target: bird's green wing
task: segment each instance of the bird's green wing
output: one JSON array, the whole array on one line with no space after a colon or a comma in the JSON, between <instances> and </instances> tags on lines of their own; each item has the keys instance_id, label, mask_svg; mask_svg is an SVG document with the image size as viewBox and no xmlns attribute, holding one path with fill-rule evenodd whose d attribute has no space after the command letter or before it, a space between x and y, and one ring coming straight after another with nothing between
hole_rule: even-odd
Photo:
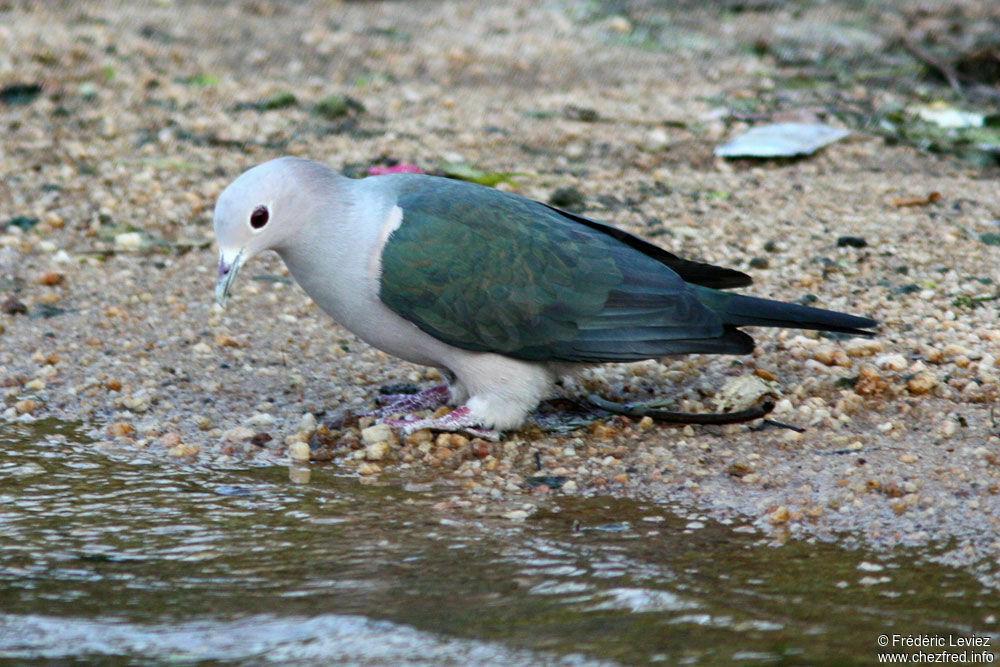
<instances>
[{"instance_id":1,"label":"bird's green wing","mask_svg":"<svg viewBox=\"0 0 1000 667\"><path fill-rule=\"evenodd\" d=\"M396 179L402 222L388 238L381 256L380 299L392 310L436 338L460 348L495 352L521 359L590 362L637 360L687 352L745 352L753 347L749 337L724 325L716 314L699 301L691 287L660 258L655 258L608 232L614 228L573 216L521 197L482 186L426 177ZM658 248L664 256L684 262Z\"/></svg>"}]
</instances>

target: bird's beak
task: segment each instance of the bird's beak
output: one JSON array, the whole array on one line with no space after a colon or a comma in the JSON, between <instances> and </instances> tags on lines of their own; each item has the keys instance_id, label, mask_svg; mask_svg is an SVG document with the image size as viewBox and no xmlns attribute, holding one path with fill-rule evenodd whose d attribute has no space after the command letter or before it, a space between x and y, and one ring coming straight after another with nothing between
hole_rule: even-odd
<instances>
[{"instance_id":1,"label":"bird's beak","mask_svg":"<svg viewBox=\"0 0 1000 667\"><path fill-rule=\"evenodd\" d=\"M231 259L226 256L227 253L224 250L220 252L216 289L216 301L220 306L225 307L227 303L230 290L244 259L244 253L242 249Z\"/></svg>"}]
</instances>

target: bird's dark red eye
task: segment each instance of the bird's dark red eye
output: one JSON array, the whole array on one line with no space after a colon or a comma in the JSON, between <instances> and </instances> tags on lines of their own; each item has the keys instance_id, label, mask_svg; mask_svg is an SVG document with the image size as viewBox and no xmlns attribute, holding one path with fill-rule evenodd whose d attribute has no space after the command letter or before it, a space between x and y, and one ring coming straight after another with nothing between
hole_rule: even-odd
<instances>
[{"instance_id":1,"label":"bird's dark red eye","mask_svg":"<svg viewBox=\"0 0 1000 667\"><path fill-rule=\"evenodd\" d=\"M261 205L255 208L250 217L250 226L255 229L260 229L266 225L269 219L269 212L266 206Z\"/></svg>"}]
</instances>

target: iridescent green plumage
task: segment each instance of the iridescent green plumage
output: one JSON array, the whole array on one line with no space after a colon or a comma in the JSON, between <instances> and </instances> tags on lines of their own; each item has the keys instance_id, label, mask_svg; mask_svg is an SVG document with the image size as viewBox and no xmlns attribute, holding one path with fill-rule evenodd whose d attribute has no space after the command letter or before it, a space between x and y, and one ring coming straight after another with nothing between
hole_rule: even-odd
<instances>
[{"instance_id":1,"label":"iridescent green plumage","mask_svg":"<svg viewBox=\"0 0 1000 667\"><path fill-rule=\"evenodd\" d=\"M422 176L387 177L397 189L397 204L402 210L402 222L389 238L382 252L379 297L388 307L434 337L462 349L490 351L525 360L586 362L631 361L683 353L746 353L753 348L752 338L734 328L747 323L855 332L874 323L863 318L722 292L712 288L746 285L751 279L739 272L684 260L618 229L511 194L471 184Z\"/></svg>"}]
</instances>

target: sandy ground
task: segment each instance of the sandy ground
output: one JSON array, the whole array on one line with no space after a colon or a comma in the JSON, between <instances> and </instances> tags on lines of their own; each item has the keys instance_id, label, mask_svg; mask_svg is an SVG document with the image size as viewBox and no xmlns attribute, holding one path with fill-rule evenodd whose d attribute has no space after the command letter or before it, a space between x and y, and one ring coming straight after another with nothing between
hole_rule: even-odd
<instances>
[{"instance_id":1,"label":"sandy ground","mask_svg":"<svg viewBox=\"0 0 1000 667\"><path fill-rule=\"evenodd\" d=\"M782 89L780 63L751 46L764 39L825 53L875 54L884 48L903 13L871 17L827 7L788 13L763 4L751 11L692 10L681 20L640 3L268 2L154 3L0 3L0 86L39 82L43 92L28 104L0 103L0 225L0 265L5 314L0 314L0 369L7 420L46 417L83 421L103 447L134 447L176 458L179 465L288 460L288 447L311 439L318 456L373 480L386 475L455 483L455 504L499 509L549 502L545 493L606 493L676 502L775 536L836 539L847 545L932 545L928 552L992 580L1000 544L1000 430L992 414L999 390L1000 326L993 301L972 308L964 297L992 296L1000 283L997 250L977 238L1000 225L995 173L861 131L808 159L767 163L721 161L712 148L754 122L791 119L837 121L836 106L911 103L892 89L845 81L826 105L805 92ZM211 210L218 192L245 168L285 153L306 156L354 173L398 159L432 171L454 161L517 176L505 188L545 201L561 186L579 189L588 215L642 234L676 253L750 272L753 294L791 300L814 294L817 305L875 317L883 324L875 341L838 341L792 331L756 330L758 350L748 358L700 356L600 369L565 386L563 395L577 398L593 390L612 398L674 397L680 409L711 409L713 395L729 377L761 369L776 377L784 395L773 418L807 429L659 426L612 418L569 433L529 427L496 446L450 438L395 443L383 457L358 445L357 431L314 433L314 423L347 408L366 409L383 383L431 383L435 373L386 357L330 322L287 277L276 256L258 259L244 271L225 313L215 307ZM315 114L312 105L331 95L347 95L365 108L336 118ZM528 488L524 480L539 473L567 478L561 489ZM936 203L899 208L892 199L941 193ZM837 247L843 235L864 237L867 248ZM941 12L975 12L976 3L950 3ZM942 90L921 83L925 102ZM753 112L758 97L775 103Z\"/></svg>"}]
</instances>

